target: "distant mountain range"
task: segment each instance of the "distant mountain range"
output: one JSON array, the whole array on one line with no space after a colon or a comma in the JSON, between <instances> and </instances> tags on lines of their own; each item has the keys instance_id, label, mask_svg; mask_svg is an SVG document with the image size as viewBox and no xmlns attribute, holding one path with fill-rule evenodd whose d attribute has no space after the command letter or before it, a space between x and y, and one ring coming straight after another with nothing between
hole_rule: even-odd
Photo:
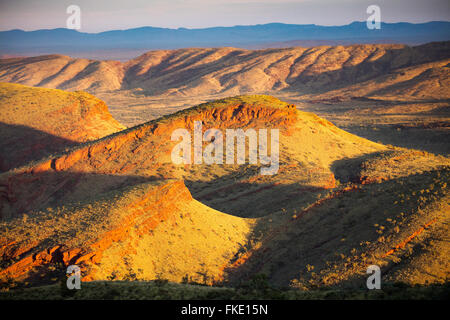
<instances>
[{"instance_id":1,"label":"distant mountain range","mask_svg":"<svg viewBox=\"0 0 450 320\"><path fill-rule=\"evenodd\" d=\"M232 47L252 49L275 47L280 47L330 45L361 43L399 43L415 45L433 41L443 41L450 40L450 22L437 21L417 24L409 23L382 23L379 30L369 30L364 22L354 22L350 24L341 26L298 25L292 24L273 23L260 25L190 29L182 28L174 29L151 27L146 27L124 30L116 30L97 33L86 33L63 28L31 31L13 30L0 32L0 55L4 56L19 55L34 55L54 53L67 54L75 57L127 59L147 50L158 49L172 49L192 47Z\"/></svg>"}]
</instances>

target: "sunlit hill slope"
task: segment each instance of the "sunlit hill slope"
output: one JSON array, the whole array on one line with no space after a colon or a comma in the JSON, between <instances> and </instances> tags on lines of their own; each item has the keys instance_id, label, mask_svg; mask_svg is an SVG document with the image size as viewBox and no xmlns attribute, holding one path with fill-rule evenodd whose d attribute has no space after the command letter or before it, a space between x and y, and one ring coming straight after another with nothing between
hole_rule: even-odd
<instances>
[{"instance_id":1,"label":"sunlit hill slope","mask_svg":"<svg viewBox=\"0 0 450 320\"><path fill-rule=\"evenodd\" d=\"M0 172L16 167L54 152L58 152L69 146L79 143L97 139L110 134L125 129L122 125L112 118L105 103L97 98L85 92L77 92L71 93L60 90L27 87L22 85L7 83L0 83L0 134L2 138L0 142Z\"/></svg>"},{"instance_id":2,"label":"sunlit hill slope","mask_svg":"<svg viewBox=\"0 0 450 320\"><path fill-rule=\"evenodd\" d=\"M109 91L129 91L138 95L176 97L189 97L203 95L220 94L226 96L241 94L275 92L292 92L298 94L324 94L328 92L334 96L350 97L355 96L377 97L382 96L394 96L412 99L448 99L448 85L449 42L438 42L412 47L401 45L381 45L320 46L309 48L300 47L277 49L251 50L231 48L198 48L150 51L136 58L126 62L79 59L61 55L53 55L25 58L0 59L0 81L20 83L28 85L69 90L85 90L95 93Z\"/></svg>"}]
</instances>

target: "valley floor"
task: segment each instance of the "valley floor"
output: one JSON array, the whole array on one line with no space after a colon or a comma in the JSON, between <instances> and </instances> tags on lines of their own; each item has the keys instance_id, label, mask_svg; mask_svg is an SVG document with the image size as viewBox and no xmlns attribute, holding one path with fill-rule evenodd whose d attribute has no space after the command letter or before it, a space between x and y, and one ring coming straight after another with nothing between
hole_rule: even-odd
<instances>
[{"instance_id":1,"label":"valley floor","mask_svg":"<svg viewBox=\"0 0 450 320\"><path fill-rule=\"evenodd\" d=\"M214 287L193 283L185 283L181 284L168 282L164 280L158 280L146 282L142 281L96 281L82 284L81 290L68 290L64 283L36 287L15 289L10 291L0 292L0 300L88 300L92 299L99 300L209 300L250 300L254 299L271 300L403 300L448 300L450 296L450 287L449 283L429 286L417 285L413 286L400 283L384 284L381 290L324 288L309 290L300 290L289 288L278 288L272 287L259 277L255 277L252 281L247 282L237 287Z\"/></svg>"}]
</instances>

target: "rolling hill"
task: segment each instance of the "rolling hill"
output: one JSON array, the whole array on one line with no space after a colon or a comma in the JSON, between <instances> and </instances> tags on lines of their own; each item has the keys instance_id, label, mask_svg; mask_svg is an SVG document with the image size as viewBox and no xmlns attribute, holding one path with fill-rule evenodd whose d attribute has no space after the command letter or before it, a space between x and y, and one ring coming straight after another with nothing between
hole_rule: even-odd
<instances>
[{"instance_id":1,"label":"rolling hill","mask_svg":"<svg viewBox=\"0 0 450 320\"><path fill-rule=\"evenodd\" d=\"M66 266L73 264L81 265L84 280L140 280L167 279L178 282L189 280L211 284L234 284L264 272L273 284L309 289L324 286L365 286L366 266L377 263L382 268L384 281L413 283L440 283L448 281L450 269L448 263L448 186L450 161L446 157L375 143L346 132L314 114L300 111L294 106L270 96L239 96L202 104L93 141L84 143L13 170L0 174L1 199L0 252L2 259L0 278L4 283L49 283L58 281ZM171 140L172 131L181 128L193 130L194 121L201 121L204 129L280 129L279 169L276 175L260 175L261 164L219 164L176 165L171 162L171 151L176 143Z\"/></svg>"},{"instance_id":2,"label":"rolling hill","mask_svg":"<svg viewBox=\"0 0 450 320\"><path fill-rule=\"evenodd\" d=\"M0 172L23 165L32 160L37 160L46 155L64 150L64 148L83 142L94 140L124 129L122 125L112 118L105 103L99 99L85 92L77 92L71 93L60 90L37 88L8 83L0 83L0 130L2 138L0 144Z\"/></svg>"}]
</instances>

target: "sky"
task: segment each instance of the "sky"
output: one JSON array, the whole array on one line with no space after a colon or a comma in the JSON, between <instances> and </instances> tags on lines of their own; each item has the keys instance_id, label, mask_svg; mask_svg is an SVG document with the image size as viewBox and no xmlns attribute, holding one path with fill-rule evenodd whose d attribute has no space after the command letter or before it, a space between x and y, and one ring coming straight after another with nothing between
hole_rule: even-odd
<instances>
[{"instance_id":1,"label":"sky","mask_svg":"<svg viewBox=\"0 0 450 320\"><path fill-rule=\"evenodd\" d=\"M343 25L356 21L365 21L369 15L366 12L367 7L374 4L379 6L381 10L381 18L383 22L410 22L417 23L431 21L450 21L450 0L285 0L128 0L124 1L112 0L0 0L0 30L22 29L27 31L41 29L66 28L66 19L70 16L66 12L68 5L78 5L81 10L81 32L88 32L92 33L110 30L125 29L146 26L173 28L200 28L216 26L250 25L277 22L295 24Z\"/></svg>"}]
</instances>

